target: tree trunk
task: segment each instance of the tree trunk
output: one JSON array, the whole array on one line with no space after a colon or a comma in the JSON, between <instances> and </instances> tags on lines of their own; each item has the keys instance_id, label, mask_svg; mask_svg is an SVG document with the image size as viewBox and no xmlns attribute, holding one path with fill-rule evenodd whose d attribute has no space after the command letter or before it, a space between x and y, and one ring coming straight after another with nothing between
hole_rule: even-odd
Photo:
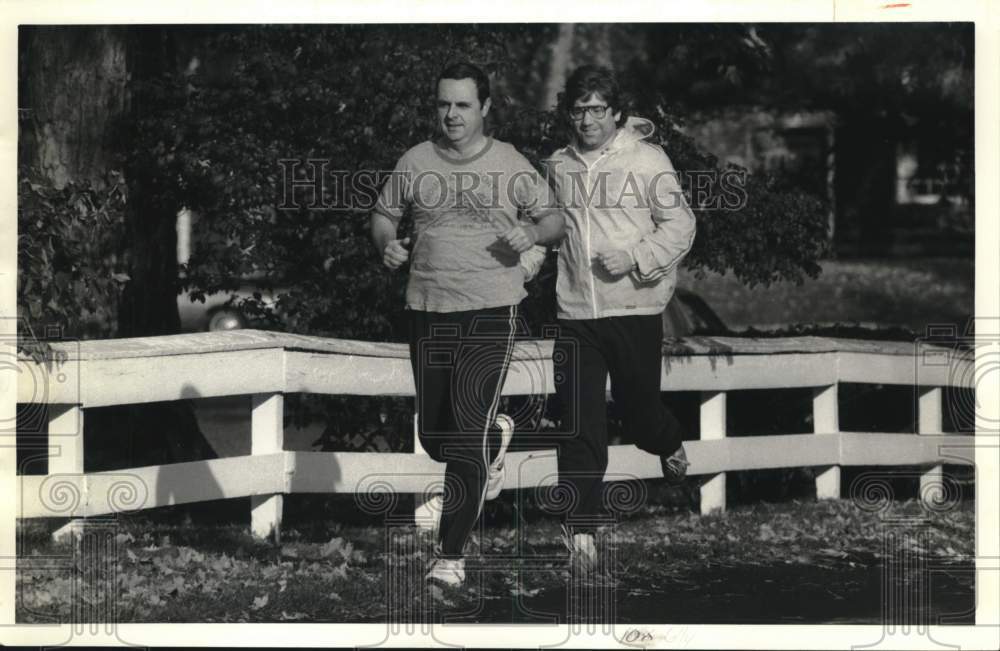
<instances>
[{"instance_id":1,"label":"tree trunk","mask_svg":"<svg viewBox=\"0 0 1000 651\"><path fill-rule=\"evenodd\" d=\"M126 47L123 30L107 27L74 26L70 27L22 27L20 33L21 43L19 62L19 103L20 121L19 160L34 168L36 174L60 189L70 182L88 182L100 186L105 180L105 172L120 165L119 128L128 107Z\"/></svg>"},{"instance_id":2,"label":"tree trunk","mask_svg":"<svg viewBox=\"0 0 1000 651\"><path fill-rule=\"evenodd\" d=\"M165 185L154 160L148 158L148 152L135 151L127 159L126 174L129 190L126 217L132 261L129 281L123 294L119 331L123 337L142 337L180 333L180 322L177 304L178 280L176 220L182 206L169 200L176 194L164 191ZM147 462L157 458L159 463L180 462L215 457L200 429L190 400L147 404L129 409L126 418L132 432L140 434L143 440L134 443L135 456ZM138 85L176 71L180 62L177 52L177 30L169 28L138 26L129 29L128 66L131 80ZM133 137L139 119L160 110L139 90L133 94L131 104Z\"/></svg>"},{"instance_id":3,"label":"tree trunk","mask_svg":"<svg viewBox=\"0 0 1000 651\"><path fill-rule=\"evenodd\" d=\"M542 104L538 109L547 110L553 107L556 103L558 95L563 89L571 62L574 40L575 24L560 24L557 37L551 47L551 55L549 68L544 85L545 91L542 97Z\"/></svg>"},{"instance_id":4,"label":"tree trunk","mask_svg":"<svg viewBox=\"0 0 1000 651\"><path fill-rule=\"evenodd\" d=\"M155 166L141 156L128 156L138 117L160 107L144 105L141 96L134 95L134 82L150 79L174 70L177 64L170 27L23 27L20 32L19 65L19 161L35 169L34 174L59 189L71 182L102 184L109 169L123 169L128 189L126 212L130 280L123 294L119 314L119 336L146 336L179 333L180 325L176 302L177 280L175 217L179 207L161 199ZM88 419L87 470L118 468L131 465L183 461L215 456L201 432L189 401L98 409Z\"/></svg>"},{"instance_id":5,"label":"tree trunk","mask_svg":"<svg viewBox=\"0 0 1000 651\"><path fill-rule=\"evenodd\" d=\"M836 135L836 171L837 221L836 244L839 254L849 256L882 256L889 252L892 242L892 218L895 184L895 138L888 120L862 115L845 115Z\"/></svg>"},{"instance_id":6,"label":"tree trunk","mask_svg":"<svg viewBox=\"0 0 1000 651\"><path fill-rule=\"evenodd\" d=\"M121 336L130 337L174 334L180 332L180 321L177 307L178 273L176 257L176 216L181 207L160 196L163 183L158 183L157 171L147 152L130 152L127 163L126 176L129 188L129 198L126 208L126 217L129 247L132 252L130 278L123 295L119 331ZM174 70L177 64L171 30L167 28L138 26L129 29L128 68L132 83L141 84ZM138 93L133 95L131 103L131 138L136 135L136 124L145 114L159 109Z\"/></svg>"}]
</instances>

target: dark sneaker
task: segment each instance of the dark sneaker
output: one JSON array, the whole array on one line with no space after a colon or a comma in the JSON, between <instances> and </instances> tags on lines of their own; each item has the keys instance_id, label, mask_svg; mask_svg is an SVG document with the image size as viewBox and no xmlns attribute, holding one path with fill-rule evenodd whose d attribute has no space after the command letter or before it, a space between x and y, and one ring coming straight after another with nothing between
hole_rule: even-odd
<instances>
[{"instance_id":1,"label":"dark sneaker","mask_svg":"<svg viewBox=\"0 0 1000 651\"><path fill-rule=\"evenodd\" d=\"M664 477L670 485L678 485L682 483L687 474L687 470L690 464L687 459L686 453L682 444L672 455L660 457L661 466Z\"/></svg>"}]
</instances>

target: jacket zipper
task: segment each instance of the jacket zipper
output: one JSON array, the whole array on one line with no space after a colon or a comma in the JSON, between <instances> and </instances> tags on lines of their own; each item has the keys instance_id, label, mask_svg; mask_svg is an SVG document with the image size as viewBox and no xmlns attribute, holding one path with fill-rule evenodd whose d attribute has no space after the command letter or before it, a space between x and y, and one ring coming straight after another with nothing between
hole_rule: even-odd
<instances>
[{"instance_id":1,"label":"jacket zipper","mask_svg":"<svg viewBox=\"0 0 1000 651\"><path fill-rule=\"evenodd\" d=\"M590 275L590 290L592 302L592 314L594 319L599 318L598 314L596 292L596 282L593 270L593 259L591 245L591 237L589 207L585 204L584 211L586 231L586 249L588 270ZM586 172L586 190L589 196L592 190L590 182L590 171L594 167L608 154L604 151L593 163L592 165L588 165L585 159L577 153L577 155L580 161L584 164Z\"/></svg>"},{"instance_id":2,"label":"jacket zipper","mask_svg":"<svg viewBox=\"0 0 1000 651\"><path fill-rule=\"evenodd\" d=\"M590 225L589 206L585 204L584 211L586 231L586 256L588 266L590 290L592 301L592 310L593 318L597 319L596 294L596 284L593 271L593 257L591 247L591 232ZM588 165L586 168L586 190L589 194L591 190L590 185L590 169Z\"/></svg>"}]
</instances>

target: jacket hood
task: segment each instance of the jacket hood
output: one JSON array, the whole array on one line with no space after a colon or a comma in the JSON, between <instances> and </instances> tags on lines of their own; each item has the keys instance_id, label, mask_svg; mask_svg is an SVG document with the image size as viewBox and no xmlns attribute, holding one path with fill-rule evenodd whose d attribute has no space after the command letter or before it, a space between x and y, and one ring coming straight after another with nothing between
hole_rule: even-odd
<instances>
[{"instance_id":1,"label":"jacket hood","mask_svg":"<svg viewBox=\"0 0 1000 651\"><path fill-rule=\"evenodd\" d=\"M631 115L619 129L606 151L617 151L637 142L650 138L655 132L655 127L651 120ZM560 151L566 153L572 150L579 158L579 153L574 140Z\"/></svg>"},{"instance_id":2,"label":"jacket hood","mask_svg":"<svg viewBox=\"0 0 1000 651\"><path fill-rule=\"evenodd\" d=\"M622 127L620 127L611 148L616 149L651 137L655 132L655 127L651 120L635 116L630 116Z\"/></svg>"}]
</instances>

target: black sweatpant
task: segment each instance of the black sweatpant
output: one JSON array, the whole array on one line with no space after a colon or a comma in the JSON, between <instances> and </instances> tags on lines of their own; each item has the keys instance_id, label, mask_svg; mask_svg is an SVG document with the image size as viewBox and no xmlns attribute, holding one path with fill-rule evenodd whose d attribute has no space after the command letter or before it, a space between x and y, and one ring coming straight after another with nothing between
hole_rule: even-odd
<instances>
[{"instance_id":1,"label":"black sweatpant","mask_svg":"<svg viewBox=\"0 0 1000 651\"><path fill-rule=\"evenodd\" d=\"M656 456L669 456L679 448L683 440L682 426L661 402L660 383L662 364L662 318L659 314L611 317L589 320L559 320L560 331L554 356L555 372L568 380L557 384L558 395L563 408L563 429L568 435L560 441L558 452L558 469L561 485L572 495L563 519L574 529L586 531L609 521L611 516L603 504L603 479L608 463L606 384L610 372L612 397L622 418L625 431L631 435L637 447Z\"/></svg>"},{"instance_id":2,"label":"black sweatpant","mask_svg":"<svg viewBox=\"0 0 1000 651\"><path fill-rule=\"evenodd\" d=\"M518 326L517 306L508 306L472 311L439 313L409 310L411 362L416 386L416 408L419 420L418 433L421 444L434 460L446 463L443 507L438 537L442 556L459 558L482 509L488 476L488 467L498 452L500 439L495 420Z\"/></svg>"}]
</instances>

